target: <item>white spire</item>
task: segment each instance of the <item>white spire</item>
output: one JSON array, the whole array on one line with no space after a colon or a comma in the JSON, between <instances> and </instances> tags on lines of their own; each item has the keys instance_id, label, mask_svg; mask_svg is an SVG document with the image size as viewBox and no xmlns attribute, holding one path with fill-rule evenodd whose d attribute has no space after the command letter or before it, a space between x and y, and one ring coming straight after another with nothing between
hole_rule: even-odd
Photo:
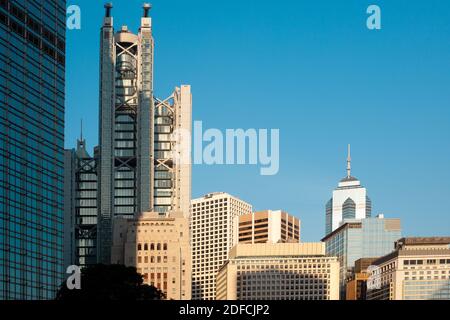
<instances>
[{"instance_id":1,"label":"white spire","mask_svg":"<svg viewBox=\"0 0 450 320\"><path fill-rule=\"evenodd\" d=\"M351 153L350 144L348 144L348 149L347 166L347 178L350 178L351 176Z\"/></svg>"},{"instance_id":2,"label":"white spire","mask_svg":"<svg viewBox=\"0 0 450 320\"><path fill-rule=\"evenodd\" d=\"M80 124L80 141L83 141L83 121L81 117Z\"/></svg>"}]
</instances>

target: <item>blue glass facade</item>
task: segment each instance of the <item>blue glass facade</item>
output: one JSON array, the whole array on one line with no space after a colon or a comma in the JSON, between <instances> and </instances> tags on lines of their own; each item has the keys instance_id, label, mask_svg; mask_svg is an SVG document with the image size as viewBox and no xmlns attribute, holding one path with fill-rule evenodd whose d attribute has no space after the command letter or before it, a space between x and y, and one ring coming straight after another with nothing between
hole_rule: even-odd
<instances>
[{"instance_id":1,"label":"blue glass facade","mask_svg":"<svg viewBox=\"0 0 450 320\"><path fill-rule=\"evenodd\" d=\"M346 279L351 276L354 268L355 261L361 258L374 258L383 256L393 251L395 242L401 237L400 219L387 219L375 217L376 218L368 218L360 220L349 220L344 224L323 239L326 245L326 251L327 255L338 257L340 264L341 297L345 297L345 287Z\"/></svg>"},{"instance_id":2,"label":"blue glass facade","mask_svg":"<svg viewBox=\"0 0 450 320\"><path fill-rule=\"evenodd\" d=\"M28 0L16 1L0 0L0 203L0 299L52 299L63 275L63 181L64 159L64 91L65 59L65 32L66 4L65 0Z\"/></svg>"}]
</instances>

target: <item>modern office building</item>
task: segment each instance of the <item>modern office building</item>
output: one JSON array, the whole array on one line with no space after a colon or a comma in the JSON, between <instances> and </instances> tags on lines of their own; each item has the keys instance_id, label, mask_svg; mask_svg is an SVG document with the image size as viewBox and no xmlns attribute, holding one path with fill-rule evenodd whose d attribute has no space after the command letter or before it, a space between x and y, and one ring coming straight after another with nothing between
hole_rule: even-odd
<instances>
[{"instance_id":1,"label":"modern office building","mask_svg":"<svg viewBox=\"0 0 450 320\"><path fill-rule=\"evenodd\" d=\"M77 141L77 150L67 150L66 157L65 220L67 221L65 233L66 265L73 264L83 266L98 262L111 263L112 230L114 217L138 218L141 212L156 211L164 218L169 212L180 211L188 218L191 193L190 139L192 98L189 85L178 86L167 99L159 99L153 96L153 44L151 18L149 16L150 5L144 4L144 11L138 34L132 34L125 25L117 32L113 31L112 4L105 4L106 11L100 37L100 142L92 158L86 150L84 139Z\"/></svg>"},{"instance_id":2,"label":"modern office building","mask_svg":"<svg viewBox=\"0 0 450 320\"><path fill-rule=\"evenodd\" d=\"M57 289L63 278L63 228L64 210L63 206L64 152L64 113L66 0L21 1L1 0L0 5L0 184L0 300L13 299L53 299Z\"/></svg>"},{"instance_id":3,"label":"modern office building","mask_svg":"<svg viewBox=\"0 0 450 320\"><path fill-rule=\"evenodd\" d=\"M336 257L325 256L325 243L259 243L257 244L238 244L230 251L229 260L222 266L217 275L216 288L216 296L218 300L339 300L339 263Z\"/></svg>"},{"instance_id":4,"label":"modern office building","mask_svg":"<svg viewBox=\"0 0 450 320\"><path fill-rule=\"evenodd\" d=\"M351 164L350 145L348 145L347 170L347 176L340 181L337 188L333 191L332 198L326 203L325 236L338 228L345 219L363 219L371 216L371 201L367 194L367 190L362 186L360 181L356 178L351 176Z\"/></svg>"},{"instance_id":5,"label":"modern office building","mask_svg":"<svg viewBox=\"0 0 450 320\"><path fill-rule=\"evenodd\" d=\"M413 237L409 238L403 238L397 241L395 251L380 258L374 261L373 264L376 268L372 270L371 278L368 284L368 289L367 296L369 300L450 300L450 237Z\"/></svg>"},{"instance_id":6,"label":"modern office building","mask_svg":"<svg viewBox=\"0 0 450 320\"><path fill-rule=\"evenodd\" d=\"M355 265L353 273L351 277L347 279L346 288L346 300L366 300L367 288L367 281L370 275L368 269L377 258L362 258L355 261Z\"/></svg>"},{"instance_id":7,"label":"modern office building","mask_svg":"<svg viewBox=\"0 0 450 320\"><path fill-rule=\"evenodd\" d=\"M189 221L182 212L175 212L163 217L158 213L143 213L138 219L129 219L125 217L114 217L114 235L112 251L112 263L122 264L136 267L138 272L144 276L144 283L155 286L166 294L166 299L183 300L191 300L191 252L189 244Z\"/></svg>"},{"instance_id":8,"label":"modern office building","mask_svg":"<svg viewBox=\"0 0 450 320\"><path fill-rule=\"evenodd\" d=\"M239 216L239 243L259 243L296 242L300 242L300 226L301 224L299 219L283 211L279 210L274 211L270 210L265 210L267 211L254 212L245 215Z\"/></svg>"},{"instance_id":9,"label":"modern office building","mask_svg":"<svg viewBox=\"0 0 450 320\"><path fill-rule=\"evenodd\" d=\"M239 234L238 231L239 222L238 217L244 215L252 213L252 206L249 204L227 193L220 192L208 194L200 198L191 201L191 228L192 264L192 299L213 300L216 298L216 275L221 266L227 261L229 250L238 243Z\"/></svg>"},{"instance_id":10,"label":"modern office building","mask_svg":"<svg viewBox=\"0 0 450 320\"><path fill-rule=\"evenodd\" d=\"M355 261L362 258L380 257L393 251L395 242L401 237L401 230L400 219L385 219L383 215L379 215L373 218L368 218L360 220L349 220L321 240L326 243L326 252L329 256L337 256L340 264L340 275L341 299L345 299L346 281L353 275Z\"/></svg>"},{"instance_id":11,"label":"modern office building","mask_svg":"<svg viewBox=\"0 0 450 320\"><path fill-rule=\"evenodd\" d=\"M97 158L90 156L86 149L86 143L81 134L80 138L77 142L77 149L65 150L65 156L64 203L65 211L64 228L65 230L64 235L65 239L64 244L64 264L66 268L70 265L75 265L83 267L97 263L97 214L98 210L97 199Z\"/></svg>"}]
</instances>

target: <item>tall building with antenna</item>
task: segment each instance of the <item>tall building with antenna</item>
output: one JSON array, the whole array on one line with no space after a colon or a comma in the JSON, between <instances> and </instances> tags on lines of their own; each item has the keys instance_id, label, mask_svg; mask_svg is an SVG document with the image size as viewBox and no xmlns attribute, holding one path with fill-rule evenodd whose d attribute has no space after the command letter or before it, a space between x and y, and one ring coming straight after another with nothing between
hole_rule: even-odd
<instances>
[{"instance_id":1,"label":"tall building with antenna","mask_svg":"<svg viewBox=\"0 0 450 320\"><path fill-rule=\"evenodd\" d=\"M139 31L135 35L125 26L115 33L111 14L112 4L105 4L106 12L101 30L100 43L100 61L99 186L98 245L100 262L109 262L112 242L112 222L114 217L136 218L143 212L154 211L163 216L172 211L181 211L187 217L189 213L190 192L190 163L180 163L175 160L179 152L176 148L181 138L178 134L191 131L191 99L190 86L186 85L176 88L172 95L165 99L154 98L153 85L154 43L152 35L152 18L148 15L152 5L144 4Z\"/></svg>"},{"instance_id":2,"label":"tall building with antenna","mask_svg":"<svg viewBox=\"0 0 450 320\"><path fill-rule=\"evenodd\" d=\"M66 268L70 265L77 265L82 267L97 263L97 214L98 210L97 199L98 184L97 167L97 160L98 156L94 150L94 157L88 153L86 146L86 142L83 136L83 128L81 122L81 130L80 137L77 141L77 145L76 149L65 150L64 209L64 244L65 248L64 253L64 264Z\"/></svg>"},{"instance_id":3,"label":"tall building with antenna","mask_svg":"<svg viewBox=\"0 0 450 320\"><path fill-rule=\"evenodd\" d=\"M332 198L326 203L326 216L325 235L329 234L340 226L345 219L362 219L370 217L372 208L371 201L367 194L367 190L362 186L360 181L351 175L351 161L350 144L348 145L347 168L347 175L339 183L337 188L333 191Z\"/></svg>"},{"instance_id":4,"label":"tall building with antenna","mask_svg":"<svg viewBox=\"0 0 450 320\"><path fill-rule=\"evenodd\" d=\"M79 167L75 162L85 158L92 162L96 176L95 183L96 193L95 202L91 199L81 202L95 205L95 232L90 233L89 243L95 239L95 243L86 252L95 252L95 259L82 259L75 257L75 264L89 264L94 260L99 263L111 263L114 222L123 219L138 221L144 212L152 212L166 219L173 213L188 218L191 193L191 171L190 154L191 112L192 101L190 85L178 86L168 98L160 99L155 97L153 87L154 45L152 34L152 20L150 14L151 4L144 4L138 32L133 34L126 25L115 31L112 14L112 4L108 3L105 7L105 14L100 32L99 121L99 144L92 159L86 152L83 138L79 140L77 149L68 154L66 166L73 172L72 178ZM90 185L95 181L86 182L68 177L67 189L78 193L81 186ZM69 193L66 197L73 200L66 218L77 217L76 208L77 199ZM77 221L75 218L75 238L82 230L76 228ZM70 239L75 239L68 237L66 243L70 246ZM67 262L72 258L67 256ZM79 216L83 220L88 218Z\"/></svg>"}]
</instances>

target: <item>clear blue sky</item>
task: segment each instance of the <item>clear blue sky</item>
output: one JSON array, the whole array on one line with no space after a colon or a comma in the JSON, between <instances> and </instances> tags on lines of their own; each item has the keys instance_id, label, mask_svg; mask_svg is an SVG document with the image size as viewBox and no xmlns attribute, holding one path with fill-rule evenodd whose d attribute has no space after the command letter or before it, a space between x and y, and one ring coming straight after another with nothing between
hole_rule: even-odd
<instances>
[{"instance_id":1,"label":"clear blue sky","mask_svg":"<svg viewBox=\"0 0 450 320\"><path fill-rule=\"evenodd\" d=\"M193 198L215 190L228 192L252 204L256 210L283 209L302 219L303 241L318 241L324 234L324 206L338 182L345 175L346 144L352 143L352 174L361 180L373 202L373 213L384 213L386 217L401 217L404 236L450 235L450 2L446 0L345 1L305 0L288 1L242 0L214 1L208 0L170 1L154 0L152 12L155 43L155 94L162 97L168 95L175 85L191 84L193 93L193 120L202 120L204 128L280 128L280 172L274 176L260 176L257 166L193 166ZM104 12L102 1L68 0L68 4L78 4L81 8L83 29L67 31L67 72L66 147L73 147L79 134L80 118L84 123L84 133L90 149L98 142L98 92L99 30ZM124 23L135 33L141 17L141 0L115 0L113 10L114 22L117 29ZM369 31L366 27L366 8L371 4L380 5L382 12L382 31Z\"/></svg>"}]
</instances>

